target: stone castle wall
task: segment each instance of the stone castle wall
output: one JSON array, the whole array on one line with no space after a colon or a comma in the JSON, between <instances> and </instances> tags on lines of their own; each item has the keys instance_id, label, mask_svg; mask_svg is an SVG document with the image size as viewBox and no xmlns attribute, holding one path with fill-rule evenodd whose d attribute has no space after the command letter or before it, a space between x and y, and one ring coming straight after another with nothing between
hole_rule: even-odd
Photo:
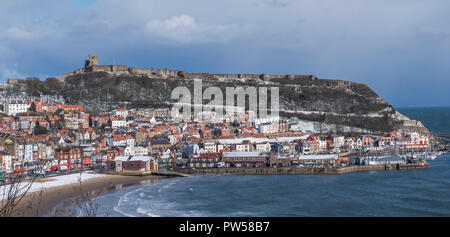
<instances>
[{"instance_id":1,"label":"stone castle wall","mask_svg":"<svg viewBox=\"0 0 450 237\"><path fill-rule=\"evenodd\" d=\"M149 75L155 73L155 70L153 68L145 69L141 68L131 67L130 69L129 67L129 72L132 74L145 75Z\"/></svg>"},{"instance_id":2,"label":"stone castle wall","mask_svg":"<svg viewBox=\"0 0 450 237\"><path fill-rule=\"evenodd\" d=\"M218 79L227 79L231 80L238 79L258 79L266 81L273 79L302 80L317 80L318 78L313 75L292 75L294 74L286 75L258 74L221 74L199 73L187 73L183 71L166 69L168 68L155 70L154 68L143 68L129 67L126 65L98 65L98 59L97 55L91 54L87 60L86 59L85 67L76 71L68 73L60 77L59 80L63 80L69 76L76 75L85 72L105 72L109 73L118 72L123 72L135 75L154 75L165 78L175 77L188 78ZM354 84L353 82L337 80L320 79L341 85L348 86ZM12 80L10 84L15 83Z\"/></svg>"}]
</instances>

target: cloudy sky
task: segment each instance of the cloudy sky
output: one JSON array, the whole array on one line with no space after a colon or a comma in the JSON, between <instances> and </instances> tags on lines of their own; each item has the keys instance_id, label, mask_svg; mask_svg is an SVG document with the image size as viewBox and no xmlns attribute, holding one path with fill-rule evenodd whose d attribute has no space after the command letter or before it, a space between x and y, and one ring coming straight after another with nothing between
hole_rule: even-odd
<instances>
[{"instance_id":1,"label":"cloudy sky","mask_svg":"<svg viewBox=\"0 0 450 237\"><path fill-rule=\"evenodd\" d=\"M380 0L376 1L352 0L231 0L224 1L204 0L66 0L1 0L0 5L0 81L4 83L7 78L35 76L44 79L51 76L57 76L82 67L84 59L91 53L99 54L99 64L126 64L131 66L179 69L189 72L240 73L314 74L321 78L349 80L368 84L387 101L395 106L450 106L450 0Z\"/></svg>"}]
</instances>

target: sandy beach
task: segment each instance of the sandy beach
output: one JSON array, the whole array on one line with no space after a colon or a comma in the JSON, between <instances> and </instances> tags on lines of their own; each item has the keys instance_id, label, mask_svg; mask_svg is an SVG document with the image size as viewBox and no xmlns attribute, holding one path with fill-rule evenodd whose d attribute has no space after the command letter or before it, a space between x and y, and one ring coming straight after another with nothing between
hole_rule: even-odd
<instances>
[{"instance_id":1,"label":"sandy beach","mask_svg":"<svg viewBox=\"0 0 450 237\"><path fill-rule=\"evenodd\" d=\"M71 216L64 207L67 206L64 204L70 204L72 199L82 194L90 193L93 197L104 192L110 191L137 184L152 182L155 182L166 177L154 176L132 176L110 175L105 175L105 176L88 179L80 183L75 183L59 186L46 188L39 191L30 192L21 202L14 216L19 217L62 216Z\"/></svg>"}]
</instances>

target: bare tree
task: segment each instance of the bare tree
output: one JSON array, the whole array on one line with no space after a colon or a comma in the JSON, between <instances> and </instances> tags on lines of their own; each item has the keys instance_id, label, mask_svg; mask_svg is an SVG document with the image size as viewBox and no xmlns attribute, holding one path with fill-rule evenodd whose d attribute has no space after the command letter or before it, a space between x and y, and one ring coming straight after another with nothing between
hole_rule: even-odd
<instances>
[{"instance_id":1,"label":"bare tree","mask_svg":"<svg viewBox=\"0 0 450 237\"><path fill-rule=\"evenodd\" d=\"M79 186L75 188L77 193L81 194L77 196L71 201L71 208L70 208L66 211L66 215L70 216L71 217L96 217L98 216L98 212L100 205L96 202L94 197L95 195L92 191L84 190L83 189L81 175L82 177L82 173L80 173L79 182Z\"/></svg>"},{"instance_id":2,"label":"bare tree","mask_svg":"<svg viewBox=\"0 0 450 237\"><path fill-rule=\"evenodd\" d=\"M16 174L7 178L8 184L4 185L2 191L0 203L0 217L4 217L19 216L23 213L26 208L33 204L34 196L30 199L29 205L22 205L24 200L31 188L36 178L32 178L27 180L22 171Z\"/></svg>"}]
</instances>

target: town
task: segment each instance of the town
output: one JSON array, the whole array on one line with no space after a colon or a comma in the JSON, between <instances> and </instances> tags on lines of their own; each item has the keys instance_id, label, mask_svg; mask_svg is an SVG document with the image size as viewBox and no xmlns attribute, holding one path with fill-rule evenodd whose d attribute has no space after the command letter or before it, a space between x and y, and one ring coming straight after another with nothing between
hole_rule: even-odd
<instances>
[{"instance_id":1,"label":"town","mask_svg":"<svg viewBox=\"0 0 450 237\"><path fill-rule=\"evenodd\" d=\"M91 114L85 112L82 106L65 104L64 99L54 96L41 96L38 100L6 100L3 104L3 115L0 120L0 170L2 178L22 172L32 176L45 176L50 173L68 172L70 170L91 169L106 170L117 172L149 172L161 170L274 167L309 168L343 167L357 165L398 164L424 162L421 157L397 155L415 151L426 152L430 150L429 138L416 132L388 132L384 136L374 135L321 133L307 133L299 121L275 117L255 118L247 112L236 112L232 117L217 117L214 112L195 114L193 120L188 122L176 122L171 116L171 108L137 109L119 109Z\"/></svg>"}]
</instances>

